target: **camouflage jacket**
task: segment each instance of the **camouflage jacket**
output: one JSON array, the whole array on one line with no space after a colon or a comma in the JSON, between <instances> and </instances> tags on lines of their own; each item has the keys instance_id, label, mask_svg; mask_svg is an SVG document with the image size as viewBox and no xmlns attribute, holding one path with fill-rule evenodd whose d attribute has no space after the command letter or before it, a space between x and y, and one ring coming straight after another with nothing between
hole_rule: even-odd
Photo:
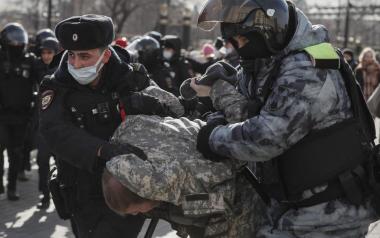
<instances>
[{"instance_id":1,"label":"camouflage jacket","mask_svg":"<svg viewBox=\"0 0 380 238\"><path fill-rule=\"evenodd\" d=\"M258 115L248 119L249 100L253 99L264 100L260 96L260 91L274 66L271 60L258 62L263 65L259 72L254 72L254 79L250 73L241 70L238 74L239 82L237 89L225 82L219 80L212 88L210 94L215 107L229 117L234 116L236 123L231 123L225 126L220 126L212 132L209 143L212 149L217 153L241 160L250 161L267 161L279 155L299 141L310 132L328 127L353 116L350 103L342 77L338 70L324 70L315 68L307 54L302 52L290 54L290 52L301 50L308 46L315 45L328 40L326 28L319 25L313 27L302 12L298 11L298 26L295 36L288 46L280 56L287 55L282 61L279 74L273 86L273 90ZM344 199L336 199L331 201L309 207L297 209L289 209L284 213L283 207L274 200L271 201L271 206L267 208L268 222L258 232L257 237L269 238L288 237L364 237L369 224L377 219L370 200L360 206L351 205ZM303 197L307 198L323 190L327 186L321 186L304 192Z\"/></svg>"},{"instance_id":2,"label":"camouflage jacket","mask_svg":"<svg viewBox=\"0 0 380 238\"><path fill-rule=\"evenodd\" d=\"M129 116L119 127L112 138L112 142L123 143L130 143L144 150L149 160L144 161L132 154L117 156L107 163L107 169L123 184L141 197L173 204L181 209L183 217L197 220L201 218L214 217L206 223L205 237L212 235L219 237L251 237L256 227L255 223L261 222L262 218L253 222L253 213L262 213L262 205L260 199L247 181L237 175L242 165L231 160L216 163L205 159L196 149L196 141L198 130L205 123L199 120L191 121L185 118L175 119L169 117L163 118L156 116L138 115L140 116ZM170 222L181 223L179 218L167 218ZM184 230L182 234L186 234L186 228Z\"/></svg>"},{"instance_id":3,"label":"camouflage jacket","mask_svg":"<svg viewBox=\"0 0 380 238\"><path fill-rule=\"evenodd\" d=\"M302 12L298 11L298 24L295 35L287 47L272 60L264 61L260 70L252 74L242 69L238 72L238 91L248 99L257 99L262 100L260 92L276 62L277 57L282 59L278 74L272 87L272 91L258 115L244 120L245 114L239 117L243 119L239 122L217 127L212 133L209 140L210 148L218 154L245 161L267 161L278 156L295 144L312 131L328 127L352 116L350 101L346 92L343 80L338 70L327 70L315 68L309 56L302 50L306 47L328 41L328 34L324 26L311 24Z\"/></svg>"}]
</instances>

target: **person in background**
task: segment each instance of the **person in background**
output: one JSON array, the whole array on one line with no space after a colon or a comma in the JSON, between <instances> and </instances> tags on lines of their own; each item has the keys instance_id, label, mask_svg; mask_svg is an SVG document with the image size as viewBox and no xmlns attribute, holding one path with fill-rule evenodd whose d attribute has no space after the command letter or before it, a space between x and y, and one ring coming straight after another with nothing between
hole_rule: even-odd
<instances>
[{"instance_id":1,"label":"person in background","mask_svg":"<svg viewBox=\"0 0 380 238\"><path fill-rule=\"evenodd\" d=\"M35 112L34 126L36 133L36 146L38 151L37 156L38 171L39 179L38 184L38 188L42 195L42 197L37 205L37 208L42 209L47 209L50 204L50 195L48 187L48 176L50 169L50 159L53 155L47 145L43 138L39 132L38 127L38 109ZM38 77L38 81L41 83L44 77L52 75L55 71L57 67L49 67L50 63L52 62L55 55L59 53L60 47L58 40L54 37L49 37L42 41L40 45L39 51L41 52L41 56L38 61L37 71ZM39 92L39 88L37 88L37 93Z\"/></svg>"},{"instance_id":2,"label":"person in background","mask_svg":"<svg viewBox=\"0 0 380 238\"><path fill-rule=\"evenodd\" d=\"M224 46L220 49L220 53L221 52L223 56L223 60L228 63L235 67L237 67L240 63L240 57L235 49L231 43L230 40L226 39L225 42Z\"/></svg>"},{"instance_id":3,"label":"person in background","mask_svg":"<svg viewBox=\"0 0 380 238\"><path fill-rule=\"evenodd\" d=\"M344 57L350 66L351 66L352 70L355 70L358 64L356 60L355 61L354 52L350 49L347 48L342 51Z\"/></svg>"},{"instance_id":4,"label":"person in background","mask_svg":"<svg viewBox=\"0 0 380 238\"><path fill-rule=\"evenodd\" d=\"M207 43L203 45L201 53L202 53L203 59L205 60L204 62L200 62L196 60L189 57L186 58L189 63L191 64L192 70L196 73L203 74L205 73L207 68L218 61L215 56L215 49L211 44Z\"/></svg>"},{"instance_id":5,"label":"person in background","mask_svg":"<svg viewBox=\"0 0 380 238\"><path fill-rule=\"evenodd\" d=\"M361 87L365 100L369 100L368 99L374 91L378 85L380 81L380 65L376 58L376 53L372 48L368 47L363 49L359 56L359 63L355 71L357 79Z\"/></svg>"},{"instance_id":6,"label":"person in background","mask_svg":"<svg viewBox=\"0 0 380 238\"><path fill-rule=\"evenodd\" d=\"M162 38L161 43L163 60L170 65L170 74L173 79L173 88L175 88L174 93L177 97L179 94L179 87L183 81L194 76L193 72L189 63L181 54L182 47L182 43L181 39L177 36L173 35L167 35Z\"/></svg>"},{"instance_id":7,"label":"person in background","mask_svg":"<svg viewBox=\"0 0 380 238\"><path fill-rule=\"evenodd\" d=\"M128 41L126 37L121 37L117 38L114 42L114 45L116 45L122 48L126 48L128 45Z\"/></svg>"},{"instance_id":8,"label":"person in background","mask_svg":"<svg viewBox=\"0 0 380 238\"><path fill-rule=\"evenodd\" d=\"M8 200L13 201L19 200L19 196L16 190L16 182L19 171L23 171L24 151L25 146L24 141L27 131L27 126L31 119L33 103L33 87L37 82L35 70L35 65L36 59L34 54L25 52L28 44L28 34L21 24L17 23L9 23L0 31L0 42L1 46L0 53L0 148L7 148L9 166L8 175L7 196Z\"/></svg>"}]
</instances>

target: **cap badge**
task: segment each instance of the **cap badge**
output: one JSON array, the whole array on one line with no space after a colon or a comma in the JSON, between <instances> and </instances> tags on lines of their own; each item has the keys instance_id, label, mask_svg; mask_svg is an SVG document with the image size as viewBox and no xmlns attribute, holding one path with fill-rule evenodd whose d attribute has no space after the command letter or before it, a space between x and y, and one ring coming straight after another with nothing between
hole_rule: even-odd
<instances>
[{"instance_id":1,"label":"cap badge","mask_svg":"<svg viewBox=\"0 0 380 238\"><path fill-rule=\"evenodd\" d=\"M267 14L269 17L273 17L275 13L275 9L269 9L267 10Z\"/></svg>"},{"instance_id":2,"label":"cap badge","mask_svg":"<svg viewBox=\"0 0 380 238\"><path fill-rule=\"evenodd\" d=\"M78 40L78 36L75 32L72 37L73 41L77 41Z\"/></svg>"}]
</instances>

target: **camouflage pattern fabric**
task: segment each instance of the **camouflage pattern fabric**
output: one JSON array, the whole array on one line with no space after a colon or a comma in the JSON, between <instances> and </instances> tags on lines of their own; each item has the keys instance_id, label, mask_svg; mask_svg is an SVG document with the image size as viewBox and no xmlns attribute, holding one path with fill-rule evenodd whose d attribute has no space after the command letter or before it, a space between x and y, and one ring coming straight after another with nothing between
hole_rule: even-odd
<instances>
[{"instance_id":1,"label":"camouflage pattern fabric","mask_svg":"<svg viewBox=\"0 0 380 238\"><path fill-rule=\"evenodd\" d=\"M161 102L165 103L165 105L169 107L170 111L172 112L178 117L182 116L185 112L184 108L177 97L173 94L162 89L158 86L156 85L152 85L142 90L142 92L155 97ZM153 82L153 80L150 81Z\"/></svg>"},{"instance_id":2,"label":"camouflage pattern fabric","mask_svg":"<svg viewBox=\"0 0 380 238\"><path fill-rule=\"evenodd\" d=\"M304 53L289 54L283 59L278 77L273 86L272 92L258 116L245 119L240 122L218 127L212 132L209 143L214 152L233 158L250 162L267 161L281 154L300 140L311 131L325 128L352 117L350 101L346 92L343 79L337 70L325 70L314 68L309 56ZM258 237L263 238L312 237L322 238L329 237L364 237L371 222L378 220L370 201L363 205L357 206L350 205L346 200L341 199L305 208L284 210L283 206L273 201L267 211L269 223L260 230ZM286 49L279 56L286 55L292 51L302 50L306 47L328 41L327 31L322 25L312 26L306 17L298 9L298 26L294 37ZM261 71L250 73L241 70L238 74L239 79L238 91L247 98L256 98L260 100L260 90L265 81L268 80L268 72L274 67L273 62L259 62L262 66ZM233 106L225 108L224 114L228 115L238 113L242 113L240 117L244 118L247 113L241 110L245 104L240 95L232 96L237 91L229 86L224 93L231 99L230 105L240 102L244 104L241 108ZM327 186L321 186L304 192L304 198L310 197L313 193L323 191ZM216 105L218 101L214 99L211 92L211 97Z\"/></svg>"},{"instance_id":3,"label":"camouflage pattern fabric","mask_svg":"<svg viewBox=\"0 0 380 238\"><path fill-rule=\"evenodd\" d=\"M196 219L207 216L217 216L209 221L205 231L205 237L211 236L222 237L252 237L258 227L264 220L263 205L261 200L248 182L244 179L236 176L243 163L235 163L231 160L217 163L206 160L196 149L196 143L197 133L204 122L199 120L191 121L185 118L175 119L168 117L164 118L153 116L137 115L139 116L129 116L119 127L112 138L112 142L132 144L140 148L146 153L148 160L144 161L132 154L118 156L107 162L107 168L121 183L140 196L148 199L171 203L181 208L185 217Z\"/></svg>"},{"instance_id":4,"label":"camouflage pattern fabric","mask_svg":"<svg viewBox=\"0 0 380 238\"><path fill-rule=\"evenodd\" d=\"M247 111L248 102L247 97L244 96L237 91L236 87L227 82L223 80L218 80L212 85L210 93L210 97L213 103L214 108L219 111L223 112L224 116L229 123L235 123L240 122L248 118L248 109Z\"/></svg>"}]
</instances>

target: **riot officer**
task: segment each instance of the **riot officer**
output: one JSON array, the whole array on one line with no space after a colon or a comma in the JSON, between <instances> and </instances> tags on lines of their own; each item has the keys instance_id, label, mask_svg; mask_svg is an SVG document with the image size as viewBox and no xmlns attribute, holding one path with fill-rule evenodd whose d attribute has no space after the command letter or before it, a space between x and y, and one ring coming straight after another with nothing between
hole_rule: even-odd
<instances>
[{"instance_id":1,"label":"riot officer","mask_svg":"<svg viewBox=\"0 0 380 238\"><path fill-rule=\"evenodd\" d=\"M33 54L26 53L26 47L28 43L28 36L23 26L17 23L8 23L0 33L1 37L0 66L0 144L6 148L8 153L9 164L7 192L8 199L12 201L18 200L19 196L16 192L16 179L23 162L23 142L26 132L26 128L31 116L31 107L33 99L33 85L36 81L34 69L35 57Z\"/></svg>"},{"instance_id":2,"label":"riot officer","mask_svg":"<svg viewBox=\"0 0 380 238\"><path fill-rule=\"evenodd\" d=\"M257 237L364 237L370 223L377 220L373 201L377 182L372 176L374 167L368 166L374 162L370 156L375 135L373 122L352 72L340 52L336 51L328 41L327 29L322 25L313 26L304 14L291 3L284 0L246 0L228 1L208 0L200 14L198 21L199 26L204 29L211 29L220 21L222 36L232 42L242 61L241 68L236 76L238 89L249 101L244 121L227 125L222 121L210 121L198 134L197 149L211 159L223 158L248 161L253 164L252 168L257 178L256 187L268 205L267 212L270 223L261 228ZM193 80L191 86L200 94L205 91L204 86L200 86Z\"/></svg>"},{"instance_id":3,"label":"riot officer","mask_svg":"<svg viewBox=\"0 0 380 238\"><path fill-rule=\"evenodd\" d=\"M47 28L44 28L37 31L34 41L35 45L34 47L34 51L33 52L39 57L41 53L41 45L42 43L46 38L53 37L55 38L55 34L54 33L51 29Z\"/></svg>"},{"instance_id":4,"label":"riot officer","mask_svg":"<svg viewBox=\"0 0 380 238\"><path fill-rule=\"evenodd\" d=\"M160 44L161 44L162 34L160 32L154 31L149 31L151 32L147 32L145 35L149 36L153 38Z\"/></svg>"},{"instance_id":5,"label":"riot officer","mask_svg":"<svg viewBox=\"0 0 380 238\"><path fill-rule=\"evenodd\" d=\"M141 150L132 146L114 144L109 142L111 136L122 120L126 116L134 114L155 114L164 115L163 107L156 98L137 92L150 85L149 77L138 66L129 64L129 56L127 51L119 47L110 46L114 38L114 27L112 21L109 17L98 15L84 15L69 18L58 23L55 30L58 41L65 50L59 67L51 78L42 82L41 86L40 115L40 130L49 148L56 157L58 176L49 183L56 209L61 218L66 219L70 218L79 238L94 237L137 237L144 221L143 217L135 216L121 217L114 213L106 206L101 189L101 174L106 161L117 155L131 153L136 154L143 159L145 155Z\"/></svg>"},{"instance_id":6,"label":"riot officer","mask_svg":"<svg viewBox=\"0 0 380 238\"><path fill-rule=\"evenodd\" d=\"M178 88L175 83L174 78L170 73L171 71L169 63L162 61L162 51L159 42L153 38L149 36L143 36L136 40L131 44L127 48L127 50L137 55L138 57L138 61L145 66L149 73L151 77L158 86L163 89L174 94L178 93Z\"/></svg>"},{"instance_id":7,"label":"riot officer","mask_svg":"<svg viewBox=\"0 0 380 238\"><path fill-rule=\"evenodd\" d=\"M162 38L161 42L162 46L162 52L163 60L167 62L170 66L170 73L174 79L174 86L172 86L176 88L175 95L179 95L179 87L183 81L193 76L193 73L191 69L191 66L187 60L182 56L181 52L182 48L182 44L181 40L178 36L172 35L167 35Z\"/></svg>"},{"instance_id":8,"label":"riot officer","mask_svg":"<svg viewBox=\"0 0 380 238\"><path fill-rule=\"evenodd\" d=\"M48 188L48 175L50 167L50 157L53 156L49 149L44 140L38 131L38 109L34 113L33 134L37 133L36 140L36 146L38 151L37 158L39 181L38 188L43 196L40 201L37 205L37 208L42 209L47 209L50 204L50 194ZM38 77L38 81L42 82L43 78L49 75L52 75L56 69L56 67L49 67L49 65L52 61L54 56L58 53L60 48L58 40L54 37L49 37L43 40L39 48L41 55L37 62L36 69ZM36 93L40 90L37 86Z\"/></svg>"}]
</instances>

